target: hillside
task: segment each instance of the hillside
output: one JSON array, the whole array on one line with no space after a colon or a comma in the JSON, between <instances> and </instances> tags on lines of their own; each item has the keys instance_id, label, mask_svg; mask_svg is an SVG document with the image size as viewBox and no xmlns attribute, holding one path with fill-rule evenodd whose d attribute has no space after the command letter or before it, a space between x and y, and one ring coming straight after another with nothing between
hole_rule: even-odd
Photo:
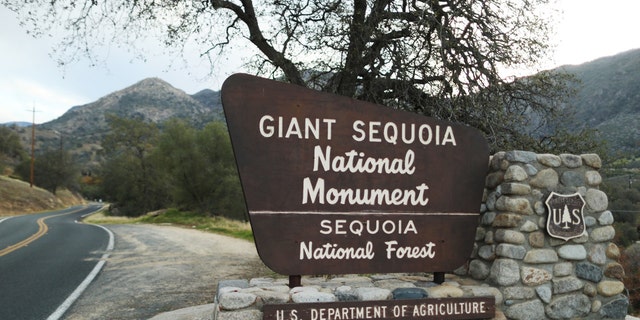
<instances>
[{"instance_id":1,"label":"hillside","mask_svg":"<svg viewBox=\"0 0 640 320\"><path fill-rule=\"evenodd\" d=\"M578 121L584 125L598 129L601 135L607 142L613 153L622 152L640 156L640 49L636 49L613 56L601 58L584 64L573 66L564 66L558 69L574 74L579 81L576 96L568 102L576 107Z\"/></svg>"},{"instance_id":2,"label":"hillside","mask_svg":"<svg viewBox=\"0 0 640 320\"><path fill-rule=\"evenodd\" d=\"M35 187L31 188L29 183L0 175L0 204L0 217L17 214L37 212L62 208L83 203L84 199L66 190L60 190L56 196L46 190Z\"/></svg>"},{"instance_id":3,"label":"hillside","mask_svg":"<svg viewBox=\"0 0 640 320\"><path fill-rule=\"evenodd\" d=\"M106 116L111 115L128 118L133 118L160 124L171 118L182 118L196 127L201 127L214 120L224 120L220 97L220 93L206 89L193 95L189 95L158 78L148 78L121 90L109 94L92 103L73 107L60 117L52 121L37 126L36 139L36 150L41 151L63 149L71 152L78 161L83 164L83 168L94 167L102 160L101 148L101 141L109 129ZM27 127L18 129L25 147L31 144L31 129Z\"/></svg>"}]
</instances>

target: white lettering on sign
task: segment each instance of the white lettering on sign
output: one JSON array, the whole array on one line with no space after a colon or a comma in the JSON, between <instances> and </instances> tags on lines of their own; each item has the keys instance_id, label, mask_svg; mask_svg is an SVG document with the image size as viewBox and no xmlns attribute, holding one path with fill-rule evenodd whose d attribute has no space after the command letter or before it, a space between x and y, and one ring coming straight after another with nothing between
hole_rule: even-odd
<instances>
[{"instance_id":1,"label":"white lettering on sign","mask_svg":"<svg viewBox=\"0 0 640 320\"><path fill-rule=\"evenodd\" d=\"M366 141L379 143L383 141L390 144L396 144L400 142L407 144L411 144L417 141L421 144L426 145L433 144L437 146L443 146L449 144L453 146L457 145L452 127L448 126L443 129L438 125L433 128L427 124L422 124L418 126L413 123L409 124L405 123L397 124L393 122L388 122L384 123L377 121L371 121L367 123L360 120L353 121L353 129L355 133L352 136L353 140L360 142Z\"/></svg>"},{"instance_id":2,"label":"white lettering on sign","mask_svg":"<svg viewBox=\"0 0 640 320\"><path fill-rule=\"evenodd\" d=\"M365 247L351 247L343 248L338 246L338 244L327 243L320 246L314 247L313 241L306 242L302 241L300 244L299 259L302 260L306 259L309 260L328 260L337 259L341 260L346 259L361 259L370 260L375 257L375 253L373 250L373 242L368 241Z\"/></svg>"},{"instance_id":3,"label":"white lettering on sign","mask_svg":"<svg viewBox=\"0 0 640 320\"><path fill-rule=\"evenodd\" d=\"M295 116L289 119L279 116L275 118L270 115L263 115L259 121L259 131L262 136L266 138L276 137L281 138L314 139L319 140L323 138L330 141L332 137L332 125L336 123L336 119L314 119L306 118L299 120Z\"/></svg>"},{"instance_id":4,"label":"white lettering on sign","mask_svg":"<svg viewBox=\"0 0 640 320\"><path fill-rule=\"evenodd\" d=\"M341 219L332 220L327 219L320 221L320 234L330 234L343 235L352 234L360 236L364 234L373 235L380 233L389 234L397 234L402 235L411 233L418 234L415 224L411 219L406 222L400 219L396 220L385 220L381 222L380 220L366 220L362 221L358 220L354 220L347 224L347 220Z\"/></svg>"},{"instance_id":5,"label":"white lettering on sign","mask_svg":"<svg viewBox=\"0 0 640 320\"><path fill-rule=\"evenodd\" d=\"M336 155L332 158L330 146L326 146L324 150L319 145L314 147L314 160L313 171L317 171L321 169L325 171L331 171L341 173L347 172L354 173L375 173L411 175L415 172L415 167L414 163L415 157L415 153L410 149L406 151L404 158L379 158L365 157L365 153L354 150L345 153L344 156L340 155Z\"/></svg>"},{"instance_id":6,"label":"white lettering on sign","mask_svg":"<svg viewBox=\"0 0 640 320\"><path fill-rule=\"evenodd\" d=\"M387 259L391 259L395 258L400 259L406 258L411 259L422 259L426 258L433 259L436 253L435 250L436 243L430 242L422 246L413 246L397 247L398 241L393 240L384 242L387 246L386 250L387 254Z\"/></svg>"},{"instance_id":7,"label":"white lettering on sign","mask_svg":"<svg viewBox=\"0 0 640 320\"><path fill-rule=\"evenodd\" d=\"M315 308L310 310L310 320L339 320L362 319L379 319L387 317L387 306L374 306L350 307Z\"/></svg>"},{"instance_id":8,"label":"white lettering on sign","mask_svg":"<svg viewBox=\"0 0 640 320\"><path fill-rule=\"evenodd\" d=\"M372 189L350 188L339 189L335 188L325 188L325 182L323 178L318 178L314 186L309 177L303 178L303 195L302 204L337 204L360 205L389 205L404 206L408 205L417 206L426 206L429 200L425 193L429 188L424 182L413 189Z\"/></svg>"}]
</instances>

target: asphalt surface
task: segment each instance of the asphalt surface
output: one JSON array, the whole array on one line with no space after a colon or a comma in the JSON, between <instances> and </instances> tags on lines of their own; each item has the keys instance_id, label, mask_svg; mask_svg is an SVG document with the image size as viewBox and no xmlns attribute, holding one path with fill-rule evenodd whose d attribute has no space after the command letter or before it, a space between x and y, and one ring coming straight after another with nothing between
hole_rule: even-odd
<instances>
[{"instance_id":1,"label":"asphalt surface","mask_svg":"<svg viewBox=\"0 0 640 320\"><path fill-rule=\"evenodd\" d=\"M99 209L101 205L87 205L46 213L11 217L0 222L0 319L57 319L64 311L59 309L94 269L107 249L110 236L106 230L98 226L75 223L82 216Z\"/></svg>"}]
</instances>

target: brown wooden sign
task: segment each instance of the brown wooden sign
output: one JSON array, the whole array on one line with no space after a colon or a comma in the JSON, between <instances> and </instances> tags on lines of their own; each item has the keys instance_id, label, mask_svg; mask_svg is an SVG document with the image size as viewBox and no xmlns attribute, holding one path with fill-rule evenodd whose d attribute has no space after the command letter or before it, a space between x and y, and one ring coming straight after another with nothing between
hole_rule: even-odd
<instances>
[{"instance_id":1,"label":"brown wooden sign","mask_svg":"<svg viewBox=\"0 0 640 320\"><path fill-rule=\"evenodd\" d=\"M321 303L271 304L263 305L263 320L342 320L365 319L390 320L431 319L437 320L444 319L489 319L495 317L495 297L454 298L426 299L367 301Z\"/></svg>"},{"instance_id":2,"label":"brown wooden sign","mask_svg":"<svg viewBox=\"0 0 640 320\"><path fill-rule=\"evenodd\" d=\"M365 102L238 73L228 78L222 87L222 100L258 251L265 264L275 271L284 275L404 272L437 272L450 271L462 265L470 255L477 225L488 161L488 145L480 132L467 126L438 120Z\"/></svg>"}]
</instances>

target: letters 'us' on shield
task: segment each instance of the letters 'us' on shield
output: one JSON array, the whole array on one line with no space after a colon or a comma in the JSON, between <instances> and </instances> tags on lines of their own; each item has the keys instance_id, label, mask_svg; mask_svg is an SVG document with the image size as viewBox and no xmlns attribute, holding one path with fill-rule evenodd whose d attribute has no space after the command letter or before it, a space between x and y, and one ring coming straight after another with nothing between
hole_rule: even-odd
<instances>
[{"instance_id":1,"label":"letters 'us' on shield","mask_svg":"<svg viewBox=\"0 0 640 320\"><path fill-rule=\"evenodd\" d=\"M265 264L276 272L289 275L406 272L442 272L454 270L465 263L471 252L478 220L488 162L488 146L482 134L476 129L463 125L434 119L349 98L320 92L293 85L237 73L226 80L222 89L222 101L258 252Z\"/></svg>"}]
</instances>

